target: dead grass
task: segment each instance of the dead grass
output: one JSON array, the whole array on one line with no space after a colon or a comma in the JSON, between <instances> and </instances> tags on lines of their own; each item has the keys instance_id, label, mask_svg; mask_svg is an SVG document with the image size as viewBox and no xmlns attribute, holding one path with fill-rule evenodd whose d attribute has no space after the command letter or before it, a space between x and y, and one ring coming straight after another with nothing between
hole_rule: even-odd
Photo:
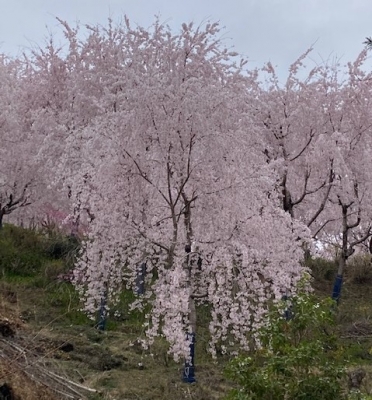
<instances>
[{"instance_id":1,"label":"dead grass","mask_svg":"<svg viewBox=\"0 0 372 400\"><path fill-rule=\"evenodd\" d=\"M0 359L0 380L2 384L6 383L11 389L13 397L14 396L12 400L54 400L60 399L60 397L56 397L55 394L42 384L38 383L33 380L26 374L20 369Z\"/></svg>"}]
</instances>

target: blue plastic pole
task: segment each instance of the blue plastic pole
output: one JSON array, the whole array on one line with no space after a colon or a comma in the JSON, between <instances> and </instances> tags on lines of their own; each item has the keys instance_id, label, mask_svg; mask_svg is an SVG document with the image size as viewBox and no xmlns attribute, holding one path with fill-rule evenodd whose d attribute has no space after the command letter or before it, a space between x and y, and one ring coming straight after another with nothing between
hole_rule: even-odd
<instances>
[{"instance_id":1,"label":"blue plastic pole","mask_svg":"<svg viewBox=\"0 0 372 400\"><path fill-rule=\"evenodd\" d=\"M195 373L195 366L194 362L195 356L195 333L190 333L186 335L190 343L189 347L190 351L190 358L187 360L185 362L182 379L184 383L192 383L196 382Z\"/></svg>"},{"instance_id":2,"label":"blue plastic pole","mask_svg":"<svg viewBox=\"0 0 372 400\"><path fill-rule=\"evenodd\" d=\"M290 297L286 295L283 295L281 300L286 302L286 307L284 311L284 318L288 321L294 318L294 311L292 305L291 303L290 305Z\"/></svg>"},{"instance_id":3,"label":"blue plastic pole","mask_svg":"<svg viewBox=\"0 0 372 400\"><path fill-rule=\"evenodd\" d=\"M101 331L104 331L106 327L107 312L106 311L106 292L101 298L101 302L99 312L99 318L97 326L97 329Z\"/></svg>"},{"instance_id":4,"label":"blue plastic pole","mask_svg":"<svg viewBox=\"0 0 372 400\"><path fill-rule=\"evenodd\" d=\"M143 295L145 292L145 281L147 266L145 262L141 263L137 269L137 272L135 286L135 290L137 295Z\"/></svg>"},{"instance_id":5,"label":"blue plastic pole","mask_svg":"<svg viewBox=\"0 0 372 400\"><path fill-rule=\"evenodd\" d=\"M334 286L333 285L332 299L336 301L338 303L340 298L342 286L343 280L343 276L338 274L335 279Z\"/></svg>"}]
</instances>

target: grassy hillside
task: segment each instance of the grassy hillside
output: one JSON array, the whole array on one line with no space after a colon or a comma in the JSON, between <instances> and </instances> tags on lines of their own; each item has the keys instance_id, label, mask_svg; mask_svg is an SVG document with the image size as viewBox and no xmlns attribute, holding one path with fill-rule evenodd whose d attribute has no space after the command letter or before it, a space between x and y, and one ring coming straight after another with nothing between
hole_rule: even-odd
<instances>
[{"instance_id":1,"label":"grassy hillside","mask_svg":"<svg viewBox=\"0 0 372 400\"><path fill-rule=\"evenodd\" d=\"M190 399L205 400L224 399L232 385L224 376L224 369L229 358L221 356L216 362L207 355L207 310L200 309L200 328L198 332L196 355L196 369L197 383L192 385L181 383L182 365L176 364L168 354L166 344L159 339L149 350L144 351L136 340L143 335L141 315L131 315L128 310L129 293L124 293L118 308L122 317L109 319L106 331L102 333L97 330L94 323L79 311L79 299L71 284L60 281L59 276L69 271L72 265L74 252L79 244L75 241L56 234L48 235L7 225L0 233L0 390L13 390L14 398L31 400L36 399L84 398L89 399L151 400ZM362 257L349 265L338 313L338 330L343 342L344 350L351 362L350 369L361 367L367 372L360 389L365 393L372 393L372 323L372 267L370 258ZM336 269L334 263L321 260L312 260L310 264L315 279L314 285L319 296L328 296L332 288L332 280Z\"/></svg>"}]
</instances>

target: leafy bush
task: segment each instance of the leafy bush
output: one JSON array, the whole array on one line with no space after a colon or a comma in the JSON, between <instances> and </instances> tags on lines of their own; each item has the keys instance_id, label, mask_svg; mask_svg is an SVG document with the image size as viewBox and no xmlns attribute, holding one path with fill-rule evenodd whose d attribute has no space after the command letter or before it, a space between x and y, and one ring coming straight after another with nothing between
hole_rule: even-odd
<instances>
[{"instance_id":1,"label":"leafy bush","mask_svg":"<svg viewBox=\"0 0 372 400\"><path fill-rule=\"evenodd\" d=\"M347 400L372 400L372 396L371 395L367 395L362 393L358 390L353 390L349 395L347 398Z\"/></svg>"},{"instance_id":2,"label":"leafy bush","mask_svg":"<svg viewBox=\"0 0 372 400\"><path fill-rule=\"evenodd\" d=\"M227 375L238 384L239 388L233 391L229 396L229 400L331 400L345 398L342 389L342 379L346 374L345 363L333 328L335 324L334 303L331 299L318 300L314 295L307 293L302 293L289 301L283 301L279 304L269 313L265 326L261 329L259 336L262 347L252 355L237 358L231 362L227 370ZM284 312L291 306L291 319L284 319Z\"/></svg>"},{"instance_id":3,"label":"leafy bush","mask_svg":"<svg viewBox=\"0 0 372 400\"><path fill-rule=\"evenodd\" d=\"M65 236L56 234L45 239L45 251L48 257L56 259L69 258L73 257L76 253L76 252L79 247L79 242L77 238L70 236Z\"/></svg>"}]
</instances>

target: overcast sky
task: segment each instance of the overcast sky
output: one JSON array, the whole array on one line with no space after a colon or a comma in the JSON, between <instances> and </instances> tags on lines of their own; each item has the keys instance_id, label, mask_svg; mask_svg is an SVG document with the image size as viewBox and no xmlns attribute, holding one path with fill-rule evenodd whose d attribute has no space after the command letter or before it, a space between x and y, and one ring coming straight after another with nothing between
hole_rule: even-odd
<instances>
[{"instance_id":1,"label":"overcast sky","mask_svg":"<svg viewBox=\"0 0 372 400\"><path fill-rule=\"evenodd\" d=\"M326 60L340 59L342 63L353 60L362 49L365 36L372 36L372 0L0 0L0 52L15 56L23 49L44 43L50 32L56 36L57 42L62 39L61 30L55 17L59 17L73 25L78 21L91 24L106 24L109 15L118 22L123 14L127 14L131 22L146 27L150 26L156 15L160 16L160 20L168 23L176 33L181 23L193 21L198 24L206 20L219 21L224 28L225 43L249 59L252 67L260 67L267 61L271 61L284 74L290 64L303 52L314 43L314 49L309 64Z\"/></svg>"}]
</instances>

